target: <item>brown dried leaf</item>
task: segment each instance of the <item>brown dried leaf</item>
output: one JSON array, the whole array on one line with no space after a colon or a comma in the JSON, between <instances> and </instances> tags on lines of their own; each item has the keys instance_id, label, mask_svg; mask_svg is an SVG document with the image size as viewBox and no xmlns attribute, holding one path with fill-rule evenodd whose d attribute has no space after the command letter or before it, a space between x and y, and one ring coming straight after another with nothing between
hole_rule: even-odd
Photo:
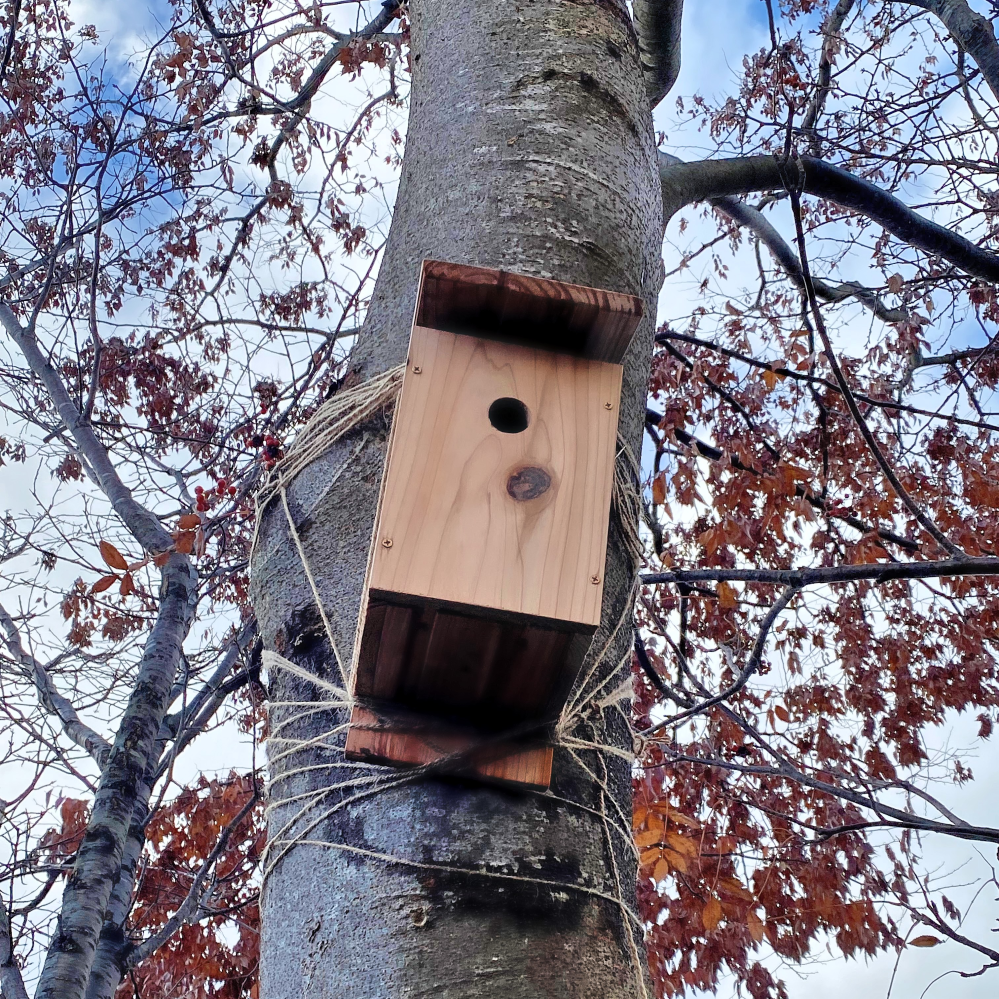
<instances>
[{"instance_id":1,"label":"brown dried leaf","mask_svg":"<svg viewBox=\"0 0 999 999\"><path fill-rule=\"evenodd\" d=\"M201 525L201 519L199 515L194 513L190 513L181 516L178 521L178 525L181 530L193 530L197 528Z\"/></svg>"},{"instance_id":2,"label":"brown dried leaf","mask_svg":"<svg viewBox=\"0 0 999 999\"><path fill-rule=\"evenodd\" d=\"M738 878L732 876L719 879L718 886L722 891L746 901L755 901L753 894L746 888Z\"/></svg>"},{"instance_id":3,"label":"brown dried leaf","mask_svg":"<svg viewBox=\"0 0 999 999\"><path fill-rule=\"evenodd\" d=\"M661 841L662 835L661 831L657 829L652 829L635 835L635 844L640 848L644 848Z\"/></svg>"},{"instance_id":4,"label":"brown dried leaf","mask_svg":"<svg viewBox=\"0 0 999 999\"><path fill-rule=\"evenodd\" d=\"M663 852L663 856L673 868L683 873L688 873L690 864L687 857L672 850L667 849Z\"/></svg>"},{"instance_id":5,"label":"brown dried leaf","mask_svg":"<svg viewBox=\"0 0 999 999\"><path fill-rule=\"evenodd\" d=\"M652 485L652 500L655 505L661 505L665 502L666 496L666 482L665 473L660 472L653 480Z\"/></svg>"},{"instance_id":6,"label":"brown dried leaf","mask_svg":"<svg viewBox=\"0 0 999 999\"><path fill-rule=\"evenodd\" d=\"M720 582L717 587L717 591L720 609L733 609L737 607L738 603L736 591L732 585L726 582Z\"/></svg>"},{"instance_id":7,"label":"brown dried leaf","mask_svg":"<svg viewBox=\"0 0 999 999\"><path fill-rule=\"evenodd\" d=\"M134 580L131 573L126 573L121 581L120 590L121 596L127 596L135 591Z\"/></svg>"},{"instance_id":8,"label":"brown dried leaf","mask_svg":"<svg viewBox=\"0 0 999 999\"><path fill-rule=\"evenodd\" d=\"M182 554L191 554L194 548L195 536L194 532L181 532L176 537L175 550Z\"/></svg>"},{"instance_id":9,"label":"brown dried leaf","mask_svg":"<svg viewBox=\"0 0 999 999\"><path fill-rule=\"evenodd\" d=\"M99 541L99 547L102 557L108 566L115 570L127 571L128 565L126 560L113 544L105 540Z\"/></svg>"},{"instance_id":10,"label":"brown dried leaf","mask_svg":"<svg viewBox=\"0 0 999 999\"><path fill-rule=\"evenodd\" d=\"M653 873L653 879L658 883L668 876L671 869L668 861L663 857L656 863Z\"/></svg>"},{"instance_id":11,"label":"brown dried leaf","mask_svg":"<svg viewBox=\"0 0 999 999\"><path fill-rule=\"evenodd\" d=\"M156 567L162 568L167 564L172 553L171 551L165 551L158 554L153 558L153 562Z\"/></svg>"},{"instance_id":12,"label":"brown dried leaf","mask_svg":"<svg viewBox=\"0 0 999 999\"><path fill-rule=\"evenodd\" d=\"M640 855L640 866L644 868L650 866L661 857L661 851L657 846L643 851Z\"/></svg>"},{"instance_id":13,"label":"brown dried leaf","mask_svg":"<svg viewBox=\"0 0 999 999\"><path fill-rule=\"evenodd\" d=\"M737 842L734 837L727 835L723 835L718 838L717 845L717 852L721 854L728 854L734 852L737 846Z\"/></svg>"},{"instance_id":14,"label":"brown dried leaf","mask_svg":"<svg viewBox=\"0 0 999 999\"><path fill-rule=\"evenodd\" d=\"M774 708L774 712L777 717L785 723L790 721L790 715L786 708L782 705L776 705Z\"/></svg>"},{"instance_id":15,"label":"brown dried leaf","mask_svg":"<svg viewBox=\"0 0 999 999\"><path fill-rule=\"evenodd\" d=\"M721 904L717 898L712 897L705 906L702 913L702 921L705 929L709 932L713 932L719 924L722 918L722 908Z\"/></svg>"},{"instance_id":16,"label":"brown dried leaf","mask_svg":"<svg viewBox=\"0 0 999 999\"><path fill-rule=\"evenodd\" d=\"M943 942L938 938L931 935L920 935L908 942L909 946L924 948L933 947Z\"/></svg>"},{"instance_id":17,"label":"brown dried leaf","mask_svg":"<svg viewBox=\"0 0 999 999\"><path fill-rule=\"evenodd\" d=\"M747 925L751 938L758 944L762 943L765 935L765 927L761 918L754 910L750 910L747 915Z\"/></svg>"},{"instance_id":18,"label":"brown dried leaf","mask_svg":"<svg viewBox=\"0 0 999 999\"><path fill-rule=\"evenodd\" d=\"M698 848L692 839L675 832L667 832L666 839L670 846L679 853L687 856L692 859L698 856L699 852Z\"/></svg>"},{"instance_id":19,"label":"brown dried leaf","mask_svg":"<svg viewBox=\"0 0 999 999\"><path fill-rule=\"evenodd\" d=\"M94 594L102 592L111 587L120 577L116 574L110 574L100 578L91 588L90 593Z\"/></svg>"},{"instance_id":20,"label":"brown dried leaf","mask_svg":"<svg viewBox=\"0 0 999 999\"><path fill-rule=\"evenodd\" d=\"M684 814L677 812L671 812L669 816L669 820L676 824L683 825L689 828L696 829L700 829L701 825L698 821Z\"/></svg>"}]
</instances>

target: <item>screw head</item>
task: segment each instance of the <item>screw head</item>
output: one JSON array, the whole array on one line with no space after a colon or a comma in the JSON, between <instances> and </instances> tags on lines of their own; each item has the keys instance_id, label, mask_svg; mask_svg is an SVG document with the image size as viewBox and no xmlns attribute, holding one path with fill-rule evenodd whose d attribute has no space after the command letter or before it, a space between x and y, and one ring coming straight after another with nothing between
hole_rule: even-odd
<instances>
[{"instance_id":1,"label":"screw head","mask_svg":"<svg viewBox=\"0 0 999 999\"><path fill-rule=\"evenodd\" d=\"M604 408L609 411L613 409L613 403L612 403L608 401L604 403Z\"/></svg>"},{"instance_id":2,"label":"screw head","mask_svg":"<svg viewBox=\"0 0 999 999\"><path fill-rule=\"evenodd\" d=\"M387 549L393 547L393 540L390 538L384 538L382 541L382 546Z\"/></svg>"},{"instance_id":3,"label":"screw head","mask_svg":"<svg viewBox=\"0 0 999 999\"><path fill-rule=\"evenodd\" d=\"M414 365L413 368L413 372L414 374L418 374L422 373L422 367L419 365Z\"/></svg>"},{"instance_id":4,"label":"screw head","mask_svg":"<svg viewBox=\"0 0 999 999\"><path fill-rule=\"evenodd\" d=\"M590 576L590 582L595 585L599 585L600 581L600 577L597 573Z\"/></svg>"}]
</instances>

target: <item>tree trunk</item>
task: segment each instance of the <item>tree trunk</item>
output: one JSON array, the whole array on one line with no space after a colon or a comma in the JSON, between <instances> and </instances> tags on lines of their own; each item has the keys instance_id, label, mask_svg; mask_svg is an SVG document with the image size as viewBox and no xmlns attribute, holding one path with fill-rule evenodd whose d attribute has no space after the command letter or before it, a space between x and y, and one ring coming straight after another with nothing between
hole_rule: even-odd
<instances>
[{"instance_id":1,"label":"tree trunk","mask_svg":"<svg viewBox=\"0 0 999 999\"><path fill-rule=\"evenodd\" d=\"M645 989L643 936L634 918L635 859L630 842L630 734L619 702L587 711L577 735L624 749L625 753L556 751L551 795L532 795L455 781L423 779L362 796L363 786L341 787L373 772L343 763L342 715L293 706L322 696L318 689L279 671L270 678L272 735L317 741L281 757L282 742L271 741L271 837L299 810L287 798L325 787L327 795L297 827L301 832L327 811L328 817L304 835L313 845L298 844L284 854L267 876L262 903L261 995L264 999L357 996L523 997L560 996L588 999L641 996ZM655 144L635 35L623 0L411 0L413 85L405 159L390 237L353 366L363 380L404 360L422 259L428 257L506 269L641 295L648 311L626 360L620 430L638 453L656 296L661 282L662 211ZM383 419L360 428L302 473L288 491L289 506L342 655L351 650L388 429ZM279 501L263 512L253 567L254 604L266 645L321 677L339 676ZM601 649L630 607L631 570L612 516L602 627L590 652ZM600 667L605 697L625 679L631 620L624 621Z\"/></svg>"}]
</instances>

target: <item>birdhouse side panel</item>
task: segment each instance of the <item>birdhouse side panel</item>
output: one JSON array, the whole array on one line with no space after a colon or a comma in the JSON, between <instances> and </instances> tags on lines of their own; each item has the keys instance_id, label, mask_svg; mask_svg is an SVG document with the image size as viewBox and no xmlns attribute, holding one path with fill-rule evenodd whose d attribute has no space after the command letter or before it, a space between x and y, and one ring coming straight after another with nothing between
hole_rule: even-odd
<instances>
[{"instance_id":1,"label":"birdhouse side panel","mask_svg":"<svg viewBox=\"0 0 999 999\"><path fill-rule=\"evenodd\" d=\"M622 369L616 365L415 326L401 396L397 407L368 580L370 592L385 597L402 594L579 624L591 631L599 622Z\"/></svg>"}]
</instances>

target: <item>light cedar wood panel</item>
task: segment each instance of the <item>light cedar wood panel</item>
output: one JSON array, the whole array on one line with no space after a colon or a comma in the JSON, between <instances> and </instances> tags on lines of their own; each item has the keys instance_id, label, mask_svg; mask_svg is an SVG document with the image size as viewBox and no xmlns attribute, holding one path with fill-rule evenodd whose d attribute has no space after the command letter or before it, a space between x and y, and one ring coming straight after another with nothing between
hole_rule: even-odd
<instances>
[{"instance_id":1,"label":"light cedar wood panel","mask_svg":"<svg viewBox=\"0 0 999 999\"><path fill-rule=\"evenodd\" d=\"M373 598L402 594L566 623L593 631L599 622L621 379L620 366L416 326L411 339L409 364L396 414L368 581ZM528 427L521 433L500 432L489 421L490 406L498 399L517 399L527 407Z\"/></svg>"}]
</instances>

